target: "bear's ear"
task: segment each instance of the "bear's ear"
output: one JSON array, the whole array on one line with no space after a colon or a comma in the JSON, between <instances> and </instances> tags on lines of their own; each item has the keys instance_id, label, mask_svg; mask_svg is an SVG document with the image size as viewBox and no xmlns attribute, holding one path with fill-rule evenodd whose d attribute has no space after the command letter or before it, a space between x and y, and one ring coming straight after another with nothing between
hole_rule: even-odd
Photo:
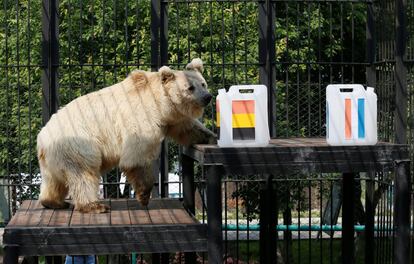
<instances>
[{"instance_id":1,"label":"bear's ear","mask_svg":"<svg viewBox=\"0 0 414 264\"><path fill-rule=\"evenodd\" d=\"M203 67L203 63L201 59L199 58L197 58L193 59L188 65L187 63L186 70L195 70L201 73L203 73L204 68Z\"/></svg>"},{"instance_id":2,"label":"bear's ear","mask_svg":"<svg viewBox=\"0 0 414 264\"><path fill-rule=\"evenodd\" d=\"M167 66L162 66L159 70L160 76L161 74L161 79L162 83L166 83L175 79L175 76L173 71Z\"/></svg>"},{"instance_id":3,"label":"bear's ear","mask_svg":"<svg viewBox=\"0 0 414 264\"><path fill-rule=\"evenodd\" d=\"M130 74L132 79L137 87L145 87L147 83L147 76L146 76L145 72L136 70L137 71L134 71Z\"/></svg>"}]
</instances>

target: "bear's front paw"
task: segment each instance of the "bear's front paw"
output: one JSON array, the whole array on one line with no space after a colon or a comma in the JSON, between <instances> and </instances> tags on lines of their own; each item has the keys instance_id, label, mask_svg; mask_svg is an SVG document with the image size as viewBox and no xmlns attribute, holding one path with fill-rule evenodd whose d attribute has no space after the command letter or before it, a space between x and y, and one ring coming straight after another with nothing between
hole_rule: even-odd
<instances>
[{"instance_id":1,"label":"bear's front paw","mask_svg":"<svg viewBox=\"0 0 414 264\"><path fill-rule=\"evenodd\" d=\"M216 135L209 137L209 138L207 143L213 145L217 145L217 139L218 141L217 135Z\"/></svg>"},{"instance_id":2,"label":"bear's front paw","mask_svg":"<svg viewBox=\"0 0 414 264\"><path fill-rule=\"evenodd\" d=\"M139 194L138 193L136 197L139 202L140 202L142 206L147 206L149 202L151 194L151 191L148 192L143 192Z\"/></svg>"},{"instance_id":3,"label":"bear's front paw","mask_svg":"<svg viewBox=\"0 0 414 264\"><path fill-rule=\"evenodd\" d=\"M102 204L98 202L93 202L86 205L78 206L80 207L76 208L78 210L82 213L103 213L108 212L110 208L108 205Z\"/></svg>"}]
</instances>

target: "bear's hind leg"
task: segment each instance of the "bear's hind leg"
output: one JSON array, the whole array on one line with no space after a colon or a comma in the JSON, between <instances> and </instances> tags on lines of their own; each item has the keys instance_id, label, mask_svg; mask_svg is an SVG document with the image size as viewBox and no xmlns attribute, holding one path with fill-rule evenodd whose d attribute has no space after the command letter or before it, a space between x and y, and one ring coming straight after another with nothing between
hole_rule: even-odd
<instances>
[{"instance_id":1,"label":"bear's hind leg","mask_svg":"<svg viewBox=\"0 0 414 264\"><path fill-rule=\"evenodd\" d=\"M100 177L98 173L93 173L86 171L80 173L67 173L67 179L70 187L69 189L69 193L74 202L75 206L75 210L78 210L83 213L103 213L109 211L109 206L102 204L98 202L99 178Z\"/></svg>"},{"instance_id":2,"label":"bear's hind leg","mask_svg":"<svg viewBox=\"0 0 414 264\"><path fill-rule=\"evenodd\" d=\"M136 167L132 169L127 169L123 171L126 175L128 181L132 186L135 191L137 200L144 206L148 205L154 183L154 181L152 165L142 166Z\"/></svg>"},{"instance_id":3,"label":"bear's hind leg","mask_svg":"<svg viewBox=\"0 0 414 264\"><path fill-rule=\"evenodd\" d=\"M44 207L52 209L67 208L69 207L69 203L65 202L65 199L68 193L68 188L66 184L62 178L57 175L52 176L52 173L48 170L44 164L40 163L40 168L42 177L42 181L40 189L40 193L39 198L40 202Z\"/></svg>"}]
</instances>

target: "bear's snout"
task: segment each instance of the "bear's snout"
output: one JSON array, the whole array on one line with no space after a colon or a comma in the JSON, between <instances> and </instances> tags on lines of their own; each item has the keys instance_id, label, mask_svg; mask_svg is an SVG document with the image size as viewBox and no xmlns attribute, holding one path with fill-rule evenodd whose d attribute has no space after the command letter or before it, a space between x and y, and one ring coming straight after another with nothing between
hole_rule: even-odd
<instances>
[{"instance_id":1,"label":"bear's snout","mask_svg":"<svg viewBox=\"0 0 414 264\"><path fill-rule=\"evenodd\" d=\"M206 106L209 104L212 98L212 95L209 93L207 93L203 95L202 100L203 105Z\"/></svg>"}]
</instances>

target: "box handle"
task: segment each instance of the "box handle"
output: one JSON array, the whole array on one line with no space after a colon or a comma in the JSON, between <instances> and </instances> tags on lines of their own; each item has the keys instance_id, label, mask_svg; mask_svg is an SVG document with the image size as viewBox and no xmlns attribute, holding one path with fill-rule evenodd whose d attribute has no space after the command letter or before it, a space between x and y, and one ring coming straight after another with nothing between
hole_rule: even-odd
<instances>
[{"instance_id":1,"label":"box handle","mask_svg":"<svg viewBox=\"0 0 414 264\"><path fill-rule=\"evenodd\" d=\"M230 92L246 93L254 93L255 89L250 86L246 85L247 86L231 86L229 90L229 92L232 91Z\"/></svg>"}]
</instances>

